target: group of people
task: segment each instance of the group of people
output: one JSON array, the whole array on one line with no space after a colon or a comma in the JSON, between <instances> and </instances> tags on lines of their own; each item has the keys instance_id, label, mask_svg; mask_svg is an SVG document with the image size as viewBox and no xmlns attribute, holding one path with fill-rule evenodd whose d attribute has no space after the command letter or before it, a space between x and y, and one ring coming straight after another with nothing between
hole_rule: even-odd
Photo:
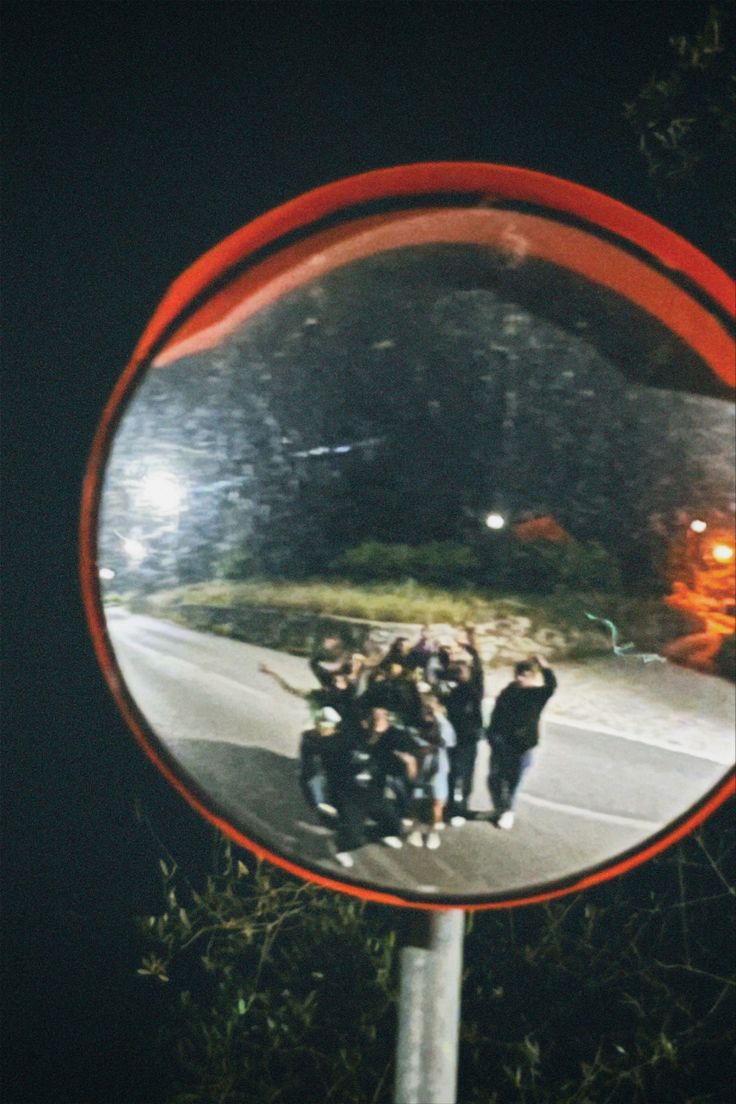
<instances>
[{"instance_id":1,"label":"group of people","mask_svg":"<svg viewBox=\"0 0 736 1104\"><path fill-rule=\"evenodd\" d=\"M335 828L337 861L346 868L354 866L353 852L369 839L369 825L386 846L399 849L404 842L433 850L439 847L445 826L459 827L467 821L479 741L485 735L490 742L491 760L488 784L497 826L508 831L513 825L516 796L538 741L540 714L557 686L553 671L540 656L516 664L513 681L498 695L487 728L483 723L484 676L473 625L456 639L431 640L428 626L422 626L418 640L398 636L385 654L364 655L349 652L337 636L326 636L313 651L309 664L319 684L313 691L299 691L265 664L260 667L286 690L305 698L312 712L312 725L302 733L300 749L300 784L308 803Z\"/></svg>"}]
</instances>

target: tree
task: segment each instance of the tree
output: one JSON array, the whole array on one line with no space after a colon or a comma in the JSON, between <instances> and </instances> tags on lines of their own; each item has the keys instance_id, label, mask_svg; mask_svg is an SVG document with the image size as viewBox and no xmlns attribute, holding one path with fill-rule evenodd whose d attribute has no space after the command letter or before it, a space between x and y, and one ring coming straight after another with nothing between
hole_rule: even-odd
<instances>
[{"instance_id":1,"label":"tree","mask_svg":"<svg viewBox=\"0 0 736 1104\"><path fill-rule=\"evenodd\" d=\"M665 210L686 212L696 227L702 220L707 236L717 249L725 234L731 246L736 242L736 205L734 185L734 155L736 143L736 3L731 0L712 5L704 27L693 36L677 35L669 39L676 59L671 70L665 77L653 77L625 107L625 114L638 138L639 148L646 162L650 179Z\"/></svg>"}]
</instances>

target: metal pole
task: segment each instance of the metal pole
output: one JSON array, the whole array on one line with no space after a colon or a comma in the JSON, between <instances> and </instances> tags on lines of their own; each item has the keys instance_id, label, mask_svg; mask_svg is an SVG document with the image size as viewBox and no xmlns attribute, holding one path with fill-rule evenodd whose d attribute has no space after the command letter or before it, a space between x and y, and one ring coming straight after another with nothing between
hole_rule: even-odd
<instances>
[{"instance_id":1,"label":"metal pole","mask_svg":"<svg viewBox=\"0 0 736 1104\"><path fill-rule=\"evenodd\" d=\"M442 912L414 911L411 918L409 938L400 952L400 987L394 1104L455 1104L456 1098L464 919L463 910L453 909Z\"/></svg>"}]
</instances>

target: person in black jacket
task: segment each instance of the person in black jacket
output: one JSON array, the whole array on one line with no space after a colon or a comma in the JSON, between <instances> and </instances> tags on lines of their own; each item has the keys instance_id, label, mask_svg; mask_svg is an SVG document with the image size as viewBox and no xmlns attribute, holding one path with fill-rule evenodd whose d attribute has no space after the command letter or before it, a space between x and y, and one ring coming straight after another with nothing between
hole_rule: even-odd
<instances>
[{"instance_id":1,"label":"person in black jacket","mask_svg":"<svg viewBox=\"0 0 736 1104\"><path fill-rule=\"evenodd\" d=\"M360 704L364 715L369 715L374 708L381 708L393 713L403 726L419 727L422 719L422 702L416 683L405 668L398 662L393 662L387 667L383 667L376 671L360 700Z\"/></svg>"},{"instance_id":2,"label":"person in black jacket","mask_svg":"<svg viewBox=\"0 0 736 1104\"><path fill-rule=\"evenodd\" d=\"M515 664L515 679L502 690L496 701L487 732L491 750L491 762L488 785L495 812L497 826L505 830L511 829L514 822L514 806L523 775L532 763L534 749L539 742L539 720L544 707L555 691L557 683L554 673L543 658L535 658ZM542 673L543 685L539 684L538 671Z\"/></svg>"},{"instance_id":3,"label":"person in black jacket","mask_svg":"<svg viewBox=\"0 0 736 1104\"><path fill-rule=\"evenodd\" d=\"M398 775L406 776L407 783L416 776L416 759L411 753L413 749L412 741L404 731L392 725L388 710L374 706L370 715L353 735L340 769L341 776L335 791L338 815L336 860L346 867L352 867L353 859L350 853L365 843L365 823L369 818L375 822L383 843L390 848L401 848L401 819L396 802L385 795L387 790Z\"/></svg>"},{"instance_id":4,"label":"person in black jacket","mask_svg":"<svg viewBox=\"0 0 736 1104\"><path fill-rule=\"evenodd\" d=\"M442 700L449 719L456 733L456 744L449 752L450 763L449 800L448 814L451 824L458 826L465 822L469 797L472 790L478 742L483 731L482 710L483 688L483 676L479 655L474 650L471 663L458 663L455 668L456 681L450 684L450 690Z\"/></svg>"},{"instance_id":5,"label":"person in black jacket","mask_svg":"<svg viewBox=\"0 0 736 1104\"><path fill-rule=\"evenodd\" d=\"M335 791L339 786L347 751L346 740L341 728L341 716L334 708L326 707L318 711L315 718L315 726L302 732L299 752L300 766L300 784L303 793L310 805L327 816L337 816Z\"/></svg>"},{"instance_id":6,"label":"person in black jacket","mask_svg":"<svg viewBox=\"0 0 736 1104\"><path fill-rule=\"evenodd\" d=\"M294 686L284 677L263 662L259 666L259 671L270 676L282 689L306 702L315 719L320 710L328 707L336 711L346 725L352 726L359 721L358 706L358 697L355 679L341 670L334 673L318 688L306 690Z\"/></svg>"},{"instance_id":7,"label":"person in black jacket","mask_svg":"<svg viewBox=\"0 0 736 1104\"><path fill-rule=\"evenodd\" d=\"M328 633L313 649L309 662L310 668L321 685L328 685L335 673L349 667L349 660L343 642L334 634Z\"/></svg>"}]
</instances>

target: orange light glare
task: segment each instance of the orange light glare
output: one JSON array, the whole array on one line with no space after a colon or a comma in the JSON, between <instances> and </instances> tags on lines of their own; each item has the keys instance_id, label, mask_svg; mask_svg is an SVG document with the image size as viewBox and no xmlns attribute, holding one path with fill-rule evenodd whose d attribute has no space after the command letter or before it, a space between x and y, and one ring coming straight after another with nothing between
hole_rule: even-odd
<instances>
[{"instance_id":1,"label":"orange light glare","mask_svg":"<svg viewBox=\"0 0 736 1104\"><path fill-rule=\"evenodd\" d=\"M713 559L717 562L723 564L730 562L734 556L734 548L729 545L720 543L715 545L712 550Z\"/></svg>"}]
</instances>

